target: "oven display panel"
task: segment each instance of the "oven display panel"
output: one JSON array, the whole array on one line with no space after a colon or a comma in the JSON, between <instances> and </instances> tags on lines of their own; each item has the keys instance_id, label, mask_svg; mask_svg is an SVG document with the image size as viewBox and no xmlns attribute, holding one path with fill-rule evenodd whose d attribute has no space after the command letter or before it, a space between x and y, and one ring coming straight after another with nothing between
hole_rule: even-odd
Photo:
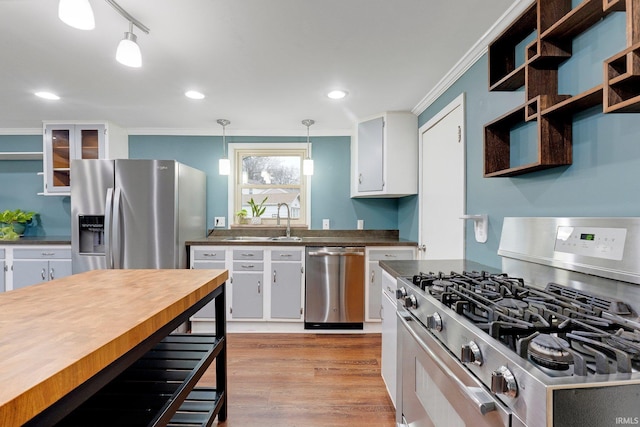
<instances>
[{"instance_id":1,"label":"oven display panel","mask_svg":"<svg viewBox=\"0 0 640 427\"><path fill-rule=\"evenodd\" d=\"M559 226L557 230L555 245L555 251L560 252L613 260L622 260L627 232L627 228L608 228Z\"/></svg>"}]
</instances>

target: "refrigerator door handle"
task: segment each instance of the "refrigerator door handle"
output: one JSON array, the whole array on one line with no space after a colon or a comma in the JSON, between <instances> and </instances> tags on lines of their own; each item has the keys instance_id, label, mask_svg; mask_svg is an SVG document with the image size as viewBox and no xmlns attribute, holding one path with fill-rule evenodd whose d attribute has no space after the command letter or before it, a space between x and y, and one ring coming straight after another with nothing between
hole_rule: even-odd
<instances>
[{"instance_id":1,"label":"refrigerator door handle","mask_svg":"<svg viewBox=\"0 0 640 427\"><path fill-rule=\"evenodd\" d=\"M121 193L121 189L116 187L114 191L113 214L112 246L113 248L113 269L122 269L122 248L120 236L121 236L121 202L122 198Z\"/></svg>"},{"instance_id":2,"label":"refrigerator door handle","mask_svg":"<svg viewBox=\"0 0 640 427\"><path fill-rule=\"evenodd\" d=\"M106 269L113 269L113 263L112 236L112 222L113 200L113 188L109 187L106 194L105 207L104 241L105 247Z\"/></svg>"}]
</instances>

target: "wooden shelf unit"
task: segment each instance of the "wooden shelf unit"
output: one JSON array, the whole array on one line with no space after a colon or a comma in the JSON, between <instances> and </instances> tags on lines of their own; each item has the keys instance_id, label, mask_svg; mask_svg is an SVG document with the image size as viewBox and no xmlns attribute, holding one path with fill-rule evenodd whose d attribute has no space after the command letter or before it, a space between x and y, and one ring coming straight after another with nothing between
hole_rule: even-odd
<instances>
[{"instance_id":1,"label":"wooden shelf unit","mask_svg":"<svg viewBox=\"0 0 640 427\"><path fill-rule=\"evenodd\" d=\"M524 82L524 64L520 66L516 66L516 46L528 36L536 30L536 5L532 4L529 8L518 17L511 26L500 34L488 47L489 69L489 84L490 90L514 90L523 86Z\"/></svg>"},{"instance_id":2,"label":"wooden shelf unit","mask_svg":"<svg viewBox=\"0 0 640 427\"><path fill-rule=\"evenodd\" d=\"M542 116L536 113L530 121L535 120L539 137L537 143L537 161L523 165L511 166L511 131L513 127L525 121L528 106L521 106L509 112L485 126L484 165L484 177L514 176L538 170L571 164L572 158L571 133L572 131L571 124L554 116Z\"/></svg>"},{"instance_id":3,"label":"wooden shelf unit","mask_svg":"<svg viewBox=\"0 0 640 427\"><path fill-rule=\"evenodd\" d=\"M571 164L572 118L575 113L603 104L603 112L640 112L640 0L585 0L573 9L571 0L538 0L489 46L489 91L510 91L525 87L525 104L485 125L484 140L484 177L513 176L547 168ZM603 83L575 96L558 93L558 66L572 56L572 39L584 32L609 14L621 11L626 13L627 49L605 61ZM514 166L510 164L510 135L513 128L523 122L537 121L537 137L538 161L529 164ZM515 69L515 49L531 32L532 20L537 37L525 47L525 64Z\"/></svg>"},{"instance_id":4,"label":"wooden shelf unit","mask_svg":"<svg viewBox=\"0 0 640 427\"><path fill-rule=\"evenodd\" d=\"M605 113L614 112L640 112L640 42L629 47L620 53L605 61L604 70L606 81L604 88L604 109Z\"/></svg>"}]
</instances>

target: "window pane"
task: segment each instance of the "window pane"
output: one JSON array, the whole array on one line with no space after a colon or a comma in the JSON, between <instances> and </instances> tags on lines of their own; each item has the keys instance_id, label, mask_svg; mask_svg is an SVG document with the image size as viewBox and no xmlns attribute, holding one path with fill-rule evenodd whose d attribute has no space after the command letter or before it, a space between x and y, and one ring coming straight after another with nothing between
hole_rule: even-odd
<instances>
[{"instance_id":1,"label":"window pane","mask_svg":"<svg viewBox=\"0 0 640 427\"><path fill-rule=\"evenodd\" d=\"M277 189L263 189L247 187L242 189L242 208L246 209L249 217L253 216L248 202L252 197L254 202L259 205L266 196L267 200L264 202L265 212L261 218L277 218L278 204L285 203L289 206L291 219L299 219L301 210L300 207L300 188L290 189L281 188ZM287 212L286 207L282 206L280 212L280 218L287 218Z\"/></svg>"},{"instance_id":2,"label":"window pane","mask_svg":"<svg viewBox=\"0 0 640 427\"><path fill-rule=\"evenodd\" d=\"M301 175L301 160L300 156L243 156L242 161L242 184L283 185L300 185Z\"/></svg>"}]
</instances>

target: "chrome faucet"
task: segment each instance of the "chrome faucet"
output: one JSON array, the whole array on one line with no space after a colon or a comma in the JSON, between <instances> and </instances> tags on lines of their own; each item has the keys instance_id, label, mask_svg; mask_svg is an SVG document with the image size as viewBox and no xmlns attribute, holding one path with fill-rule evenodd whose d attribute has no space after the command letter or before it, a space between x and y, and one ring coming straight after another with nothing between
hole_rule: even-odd
<instances>
[{"instance_id":1,"label":"chrome faucet","mask_svg":"<svg viewBox=\"0 0 640 427\"><path fill-rule=\"evenodd\" d=\"M277 208L277 225L280 225L280 207L284 205L287 209L287 220L286 237L289 238L290 236L290 209L288 204L286 203L278 203Z\"/></svg>"}]
</instances>

